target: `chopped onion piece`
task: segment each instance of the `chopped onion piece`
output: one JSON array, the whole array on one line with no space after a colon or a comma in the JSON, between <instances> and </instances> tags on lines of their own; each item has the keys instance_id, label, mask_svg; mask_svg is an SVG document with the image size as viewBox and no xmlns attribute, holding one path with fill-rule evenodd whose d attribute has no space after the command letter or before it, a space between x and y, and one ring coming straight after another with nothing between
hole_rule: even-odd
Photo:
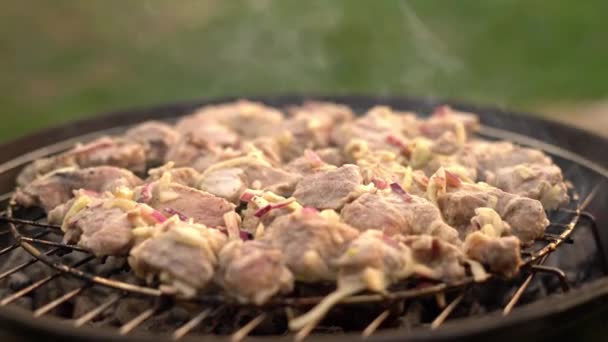
<instances>
[{"instance_id":1,"label":"chopped onion piece","mask_svg":"<svg viewBox=\"0 0 608 342\"><path fill-rule=\"evenodd\" d=\"M397 183L391 183L390 186L391 190L398 195L402 197L405 202L410 202L412 201L412 197Z\"/></svg>"},{"instance_id":2,"label":"chopped onion piece","mask_svg":"<svg viewBox=\"0 0 608 342\"><path fill-rule=\"evenodd\" d=\"M446 169L445 172L446 184L449 186L455 187L459 187L461 184L462 183L459 177L455 174L451 172Z\"/></svg>"},{"instance_id":3,"label":"chopped onion piece","mask_svg":"<svg viewBox=\"0 0 608 342\"><path fill-rule=\"evenodd\" d=\"M389 134L386 139L387 143L399 148L401 153L405 156L409 158L411 156L412 152L409 146L405 143L398 137L392 134Z\"/></svg>"},{"instance_id":4,"label":"chopped onion piece","mask_svg":"<svg viewBox=\"0 0 608 342\"><path fill-rule=\"evenodd\" d=\"M240 200L240 201L245 202L250 202L253 198L256 195L250 192L246 191L241 195Z\"/></svg>"},{"instance_id":5,"label":"chopped onion piece","mask_svg":"<svg viewBox=\"0 0 608 342\"><path fill-rule=\"evenodd\" d=\"M142 202L145 203L149 202L152 198L152 187L153 183L148 183L144 185L141 190L140 195L138 202Z\"/></svg>"},{"instance_id":6,"label":"chopped onion piece","mask_svg":"<svg viewBox=\"0 0 608 342\"><path fill-rule=\"evenodd\" d=\"M177 215L181 221L187 221L188 219L188 217L187 216L172 208L164 208L164 211L169 214L172 215Z\"/></svg>"},{"instance_id":7,"label":"chopped onion piece","mask_svg":"<svg viewBox=\"0 0 608 342\"><path fill-rule=\"evenodd\" d=\"M150 217L151 217L159 223L162 223L166 221L167 219L163 214L156 210L152 210L150 213Z\"/></svg>"},{"instance_id":8,"label":"chopped onion piece","mask_svg":"<svg viewBox=\"0 0 608 342\"><path fill-rule=\"evenodd\" d=\"M270 204L267 205L257 210L253 215L259 218L263 216L272 210L272 205Z\"/></svg>"},{"instance_id":9,"label":"chopped onion piece","mask_svg":"<svg viewBox=\"0 0 608 342\"><path fill-rule=\"evenodd\" d=\"M388 183L384 180L374 177L372 178L372 182L375 186L375 187L381 190L383 190L387 188L388 187Z\"/></svg>"},{"instance_id":10,"label":"chopped onion piece","mask_svg":"<svg viewBox=\"0 0 608 342\"><path fill-rule=\"evenodd\" d=\"M271 204L272 209L278 209L286 207L295 202L295 198L291 198L286 200L275 204Z\"/></svg>"}]
</instances>

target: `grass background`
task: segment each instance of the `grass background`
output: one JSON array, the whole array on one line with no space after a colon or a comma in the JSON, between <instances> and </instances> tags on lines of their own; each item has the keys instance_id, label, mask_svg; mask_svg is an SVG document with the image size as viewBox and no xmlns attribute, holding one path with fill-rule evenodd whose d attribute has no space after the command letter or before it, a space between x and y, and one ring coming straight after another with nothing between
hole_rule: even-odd
<instances>
[{"instance_id":1,"label":"grass background","mask_svg":"<svg viewBox=\"0 0 608 342\"><path fill-rule=\"evenodd\" d=\"M43 0L5 0L0 3L0 139L7 139L41 127L108 110L202 97L280 93L329 93L405 94L453 98L529 110L555 104L595 101L608 98L608 24L605 19L608 9L606 0L568 1L564 0L420 1L306 0L198 1L108 0L103 1Z\"/></svg>"}]
</instances>

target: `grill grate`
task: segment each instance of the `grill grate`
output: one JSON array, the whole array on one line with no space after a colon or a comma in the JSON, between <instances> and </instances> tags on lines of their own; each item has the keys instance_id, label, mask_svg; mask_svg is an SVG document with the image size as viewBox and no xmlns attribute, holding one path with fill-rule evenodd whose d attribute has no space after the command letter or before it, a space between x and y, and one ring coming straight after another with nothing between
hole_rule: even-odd
<instances>
[{"instance_id":1,"label":"grill grate","mask_svg":"<svg viewBox=\"0 0 608 342\"><path fill-rule=\"evenodd\" d=\"M32 258L20 264L12 266L0 274L0 281L41 262L51 267L55 272L41 278L29 285L1 299L0 306L5 306L38 290L44 290L44 286L67 274L83 280L82 284L39 306L33 313L34 317L44 316L66 303L86 293L93 287L101 286L112 290L102 304L74 319L73 326L79 327L91 322L106 311L117 305L121 300L134 296L155 297L155 304L143 310L121 326L118 331L123 335L131 333L148 320L183 301L164 294L158 289L111 278L123 269L113 269L104 274L94 274L80 269L97 259L81 248L53 241L49 237L61 235L60 227L46 224L41 217L24 217L10 204L0 215L0 221L8 222L8 229L0 232L0 237L13 237L0 251L0 257L20 247L31 254ZM551 253L564 243L573 243L571 233L585 221L597 237L597 227L593 216L584 210L597 193L599 184L572 208L564 208L553 212L550 230L532 246L522 251L525 264L521 271L526 276L518 286L503 309L503 315L508 315L519 302L537 274L541 273L551 275L559 281L562 291L568 291L569 285L564 272L558 268L543 265ZM409 283L393 289L388 295L366 294L351 296L341 301L340 305L359 305L369 303L379 303L385 308L361 331L362 337L369 337L405 303L434 298L440 311L430 322L429 329L438 329L472 294L471 290L480 284L469 278L459 283L450 285L438 283L422 287ZM190 301L202 310L170 333L174 340L180 340L207 321L212 328L232 309L254 313L253 318L231 333L233 342L242 340L276 312L288 319L294 316L293 311L316 304L325 297L316 295L310 296L276 298L261 308L239 305L221 296L201 296ZM591 168L568 152L539 142L535 145L529 138L524 142L575 164ZM522 143L521 138L496 129L484 128L482 134L495 138L505 138ZM72 252L85 253L83 257L69 264L60 261L55 257ZM305 327L293 337L300 341L316 329L316 323ZM10 198L11 194L4 194L2 198ZM599 242L596 246L601 249Z\"/></svg>"}]
</instances>

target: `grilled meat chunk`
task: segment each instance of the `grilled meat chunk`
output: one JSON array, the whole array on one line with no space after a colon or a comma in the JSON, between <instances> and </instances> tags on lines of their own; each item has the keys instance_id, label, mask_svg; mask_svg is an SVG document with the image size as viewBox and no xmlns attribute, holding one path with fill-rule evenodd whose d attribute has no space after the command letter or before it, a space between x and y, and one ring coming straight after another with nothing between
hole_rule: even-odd
<instances>
[{"instance_id":1,"label":"grilled meat chunk","mask_svg":"<svg viewBox=\"0 0 608 342\"><path fill-rule=\"evenodd\" d=\"M129 187L133 187L140 184L142 180L127 170L110 166L99 166L90 168L80 169L72 168L60 169L38 178L22 188L17 190L14 196L14 202L25 207L40 206L48 212L59 205L66 202L72 198L74 190L84 189L95 192L101 193L107 191L111 192L122 186Z\"/></svg>"},{"instance_id":2,"label":"grilled meat chunk","mask_svg":"<svg viewBox=\"0 0 608 342\"><path fill-rule=\"evenodd\" d=\"M171 293L175 293L182 297L191 298L198 292L204 289L213 279L218 261L218 254L227 241L227 237L217 229L210 229L203 225L179 221L178 217L174 217L157 226L137 228L133 233L143 235L147 238L131 250L128 261L137 276L152 282L158 275L164 291Z\"/></svg>"},{"instance_id":3,"label":"grilled meat chunk","mask_svg":"<svg viewBox=\"0 0 608 342\"><path fill-rule=\"evenodd\" d=\"M295 330L301 329L311 322L320 320L330 308L342 299L348 296L366 289L382 293L386 291L389 285L412 274L414 266L409 248L378 231L366 231L350 243L348 248L342 256L337 260L340 270L338 278L338 288L309 312L289 322L290 329Z\"/></svg>"},{"instance_id":4,"label":"grilled meat chunk","mask_svg":"<svg viewBox=\"0 0 608 342\"><path fill-rule=\"evenodd\" d=\"M334 262L341 254L350 241L358 236L357 230L334 219L329 219L314 210L305 208L290 214L278 217L266 229L260 239L281 250L285 258L285 262L298 280L308 282L314 282L324 280L334 280L336 276L336 268Z\"/></svg>"},{"instance_id":5,"label":"grilled meat chunk","mask_svg":"<svg viewBox=\"0 0 608 342\"><path fill-rule=\"evenodd\" d=\"M152 169L148 172L149 176L146 182L152 182L158 180L166 173L170 174L171 181L177 183L190 187L197 187L200 176L200 173L194 169L189 167L174 167L174 163L170 162L158 168Z\"/></svg>"},{"instance_id":6,"label":"grilled meat chunk","mask_svg":"<svg viewBox=\"0 0 608 342\"><path fill-rule=\"evenodd\" d=\"M212 228L225 226L223 216L228 212L234 211L235 206L224 199L203 191L188 187L172 181L170 176L167 172L160 180L146 184L136 189L135 194L135 200L139 202L148 204L151 207L166 215L172 215L176 214L184 220L193 220L193 222L205 225Z\"/></svg>"},{"instance_id":7,"label":"grilled meat chunk","mask_svg":"<svg viewBox=\"0 0 608 342\"><path fill-rule=\"evenodd\" d=\"M468 135L476 131L479 127L479 119L475 114L458 111L444 105L437 107L430 117L419 124L419 132L423 135L429 138L434 139L440 138L445 132L453 132L460 141L462 142L466 141Z\"/></svg>"},{"instance_id":8,"label":"grilled meat chunk","mask_svg":"<svg viewBox=\"0 0 608 342\"><path fill-rule=\"evenodd\" d=\"M453 176L439 176L441 170L431 178L429 189L430 197L435 198L444 218L448 224L466 233L471 231L471 220L475 215L475 209L486 207L493 208L510 226L514 235L518 237L523 244L529 244L535 239L541 237L549 223L541 203L536 200L509 193L483 183L474 184L462 182L452 183L452 187L448 184ZM443 182L439 189L436 187L439 182Z\"/></svg>"},{"instance_id":9,"label":"grilled meat chunk","mask_svg":"<svg viewBox=\"0 0 608 342\"><path fill-rule=\"evenodd\" d=\"M468 146L478 162L478 172L481 179L486 179L488 172L494 172L501 168L519 165L520 164L527 164L552 165L551 159L541 151L530 148L517 146L510 142L505 141L493 142L476 140L469 143Z\"/></svg>"},{"instance_id":10,"label":"grilled meat chunk","mask_svg":"<svg viewBox=\"0 0 608 342\"><path fill-rule=\"evenodd\" d=\"M177 143L170 147L166 155L165 161L173 163L178 167L191 167L200 172L204 171L210 166L215 163L241 155L241 152L236 150L231 147L225 147L221 144L207 141L213 136L204 134L204 137L198 137L188 133L183 135ZM230 143L225 145L233 146Z\"/></svg>"},{"instance_id":11,"label":"grilled meat chunk","mask_svg":"<svg viewBox=\"0 0 608 342\"><path fill-rule=\"evenodd\" d=\"M274 108L266 106L260 103L243 100L235 101L235 102L216 105L209 105L201 108L191 115L186 117L179 122L177 126L178 131L188 131L197 130L212 123L215 123L227 128L245 140L263 136L271 136L277 132L283 121L283 116L281 112Z\"/></svg>"},{"instance_id":12,"label":"grilled meat chunk","mask_svg":"<svg viewBox=\"0 0 608 342\"><path fill-rule=\"evenodd\" d=\"M516 275L522 262L520 255L520 242L518 238L514 236L507 236L510 232L510 226L500 218L497 212L490 208L479 208L475 210L476 215L471 221L479 230L468 235L463 246L464 251L468 257L479 262L488 267L491 272L508 277Z\"/></svg>"},{"instance_id":13,"label":"grilled meat chunk","mask_svg":"<svg viewBox=\"0 0 608 342\"><path fill-rule=\"evenodd\" d=\"M84 145L79 144L74 148L57 156L38 160L25 168L19 176L17 181L20 186L26 185L33 181L37 178L59 168L72 167L79 167L83 168L103 165L124 168L137 173L143 173L146 168L146 155L144 146L140 144L121 138L103 137Z\"/></svg>"},{"instance_id":14,"label":"grilled meat chunk","mask_svg":"<svg viewBox=\"0 0 608 342\"><path fill-rule=\"evenodd\" d=\"M219 254L219 266L216 277L218 282L227 293L242 303L252 303L258 305L264 304L273 296L279 293L288 293L292 291L294 286L294 279L292 274L286 266L283 254L280 250L260 241L248 241L234 240L225 245Z\"/></svg>"},{"instance_id":15,"label":"grilled meat chunk","mask_svg":"<svg viewBox=\"0 0 608 342\"><path fill-rule=\"evenodd\" d=\"M243 191L248 188L267 190L271 191L282 196L290 196L301 176L272 166L263 156L251 155L231 159L215 164L209 168L202 174L199 186L203 190L234 201L239 198Z\"/></svg>"},{"instance_id":16,"label":"grilled meat chunk","mask_svg":"<svg viewBox=\"0 0 608 342\"><path fill-rule=\"evenodd\" d=\"M332 209L337 210L367 190L362 184L363 179L356 165L347 164L338 168L321 171L305 176L297 185L293 196L304 206L313 207L319 209Z\"/></svg>"},{"instance_id":17,"label":"grilled meat chunk","mask_svg":"<svg viewBox=\"0 0 608 342\"><path fill-rule=\"evenodd\" d=\"M423 198L413 195L396 193L390 190L364 194L351 203L345 205L341 212L342 219L348 224L362 231L370 229L383 231L386 235L391 236L399 234L406 235L414 235L429 234L451 243L460 244L458 232L443 221L441 214L435 205Z\"/></svg>"},{"instance_id":18,"label":"grilled meat chunk","mask_svg":"<svg viewBox=\"0 0 608 342\"><path fill-rule=\"evenodd\" d=\"M149 167L154 167L163 164L169 147L177 143L181 136L174 128L167 124L156 121L149 121L138 125L128 130L125 134L126 139L139 143L144 147L146 155L147 165Z\"/></svg>"},{"instance_id":19,"label":"grilled meat chunk","mask_svg":"<svg viewBox=\"0 0 608 342\"><path fill-rule=\"evenodd\" d=\"M430 279L443 281L449 283L456 282L462 280L466 275L464 267L465 257L461 249L438 238L427 235L412 235L410 236L397 236L396 240L401 242L410 248L412 257L415 264L414 269L414 273L419 276Z\"/></svg>"},{"instance_id":20,"label":"grilled meat chunk","mask_svg":"<svg viewBox=\"0 0 608 342\"><path fill-rule=\"evenodd\" d=\"M74 199L65 204L58 207L49 214L49 220L53 223L62 222L61 230L65 232L64 239L66 243L77 244L88 249L97 256L111 255L116 256L127 255L134 241L131 229L137 226L152 224L164 220L164 217L149 207L124 198L118 198L108 194L101 196L96 196L80 190Z\"/></svg>"},{"instance_id":21,"label":"grilled meat chunk","mask_svg":"<svg viewBox=\"0 0 608 342\"><path fill-rule=\"evenodd\" d=\"M288 199L268 191L261 191L247 190L241 197L241 201L247 202L247 207L241 212L242 216L242 226L244 230L256 236L258 233L258 229L269 226L278 216L286 215L299 210L303 207L293 198Z\"/></svg>"},{"instance_id":22,"label":"grilled meat chunk","mask_svg":"<svg viewBox=\"0 0 608 342\"><path fill-rule=\"evenodd\" d=\"M527 164L520 164L515 166L501 168L492 173L490 172L486 173L486 179L488 183L506 192L538 200L542 203L545 209L554 209L567 204L569 201L568 190L562 175L561 169L555 165Z\"/></svg>"}]
</instances>

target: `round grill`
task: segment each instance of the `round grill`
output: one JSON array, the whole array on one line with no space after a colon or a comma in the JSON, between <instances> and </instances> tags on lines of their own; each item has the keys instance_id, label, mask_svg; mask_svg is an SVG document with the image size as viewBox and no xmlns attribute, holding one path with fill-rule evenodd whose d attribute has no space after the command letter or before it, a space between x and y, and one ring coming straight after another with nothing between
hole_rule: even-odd
<instances>
[{"instance_id":1,"label":"round grill","mask_svg":"<svg viewBox=\"0 0 608 342\"><path fill-rule=\"evenodd\" d=\"M571 195L574 200L569 206L550 213L551 224L543 237L522 251L524 265L518 278L509 281L492 277L480 283L470 278L457 284L425 283L410 280L393 287L388 294L362 294L349 297L341 301L328 323L312 324L291 337L300 340L312 333L311 338L335 334L358 333L365 337L373 337L377 330L400 337L414 337L427 330L442 330L442 324L449 320L459 325L459 318L474 316L479 297L497 287L504 298L499 305L488 305L486 310L501 311L503 316L510 315L519 302L530 301L529 289L539 282L537 274L541 275L549 293L567 292L571 289L566 273L554 262L550 265L545 265L555 251L558 255L563 244L574 244L573 235L580 230L592 237L603 267L604 258L601 235L593 215L587 210L601 192L608 174L603 168L561 147L498 127L484 126L479 134L488 139L503 139L542 150L551 156L564 171L567 179L573 184ZM275 298L263 307L244 306L221 296L202 296L186 301L165 294L156 288L125 280L120 274L130 271L123 267L98 269L106 260L99 260L82 248L57 242L61 232L60 227L46 224L40 211L18 209L9 202L1 220L7 223L6 229L0 231L5 242L0 251L0 257L21 248L32 256L29 260L6 267L0 274L0 281L41 263L53 269L49 274L0 299L0 306L6 306L45 288L59 279L70 276L79 279L78 285L37 306L33 312L34 317L53 315L80 296L92 295L96 287L104 287L102 304L73 318L69 323L74 327L80 327L94 321L105 312L111 311L121 301L132 297L143 298L150 307L143 307L118 326L118 334L127 335L177 306L189 308L190 315L176 321L173 326L161 328L166 336L174 340L201 334L218 334L231 336L232 340L240 340L252 333L285 335L284 324L295 312L302 312L321 301L331 288L312 289L301 285L292 296ZM11 177L22 166L30 161L68 149L76 141L83 141L109 131L104 130L62 141L3 164L0 172ZM414 102L398 100L399 104L387 103L398 109L428 112L434 103ZM170 120L187 111L189 106L185 105L181 109L163 108L156 111L158 116ZM329 99L350 105L359 112L367 106L357 102L375 104L373 99ZM269 104L287 105L300 102L294 99L270 100ZM421 315L414 326L408 326L409 317L416 314ZM361 319L337 319L333 316L360 315ZM127 127L118 125L111 129L119 131ZM12 193L6 193L3 197L5 203ZM422 315L417 307L424 307ZM484 112L480 112L484 123ZM274 328L264 327L275 324Z\"/></svg>"}]
</instances>

